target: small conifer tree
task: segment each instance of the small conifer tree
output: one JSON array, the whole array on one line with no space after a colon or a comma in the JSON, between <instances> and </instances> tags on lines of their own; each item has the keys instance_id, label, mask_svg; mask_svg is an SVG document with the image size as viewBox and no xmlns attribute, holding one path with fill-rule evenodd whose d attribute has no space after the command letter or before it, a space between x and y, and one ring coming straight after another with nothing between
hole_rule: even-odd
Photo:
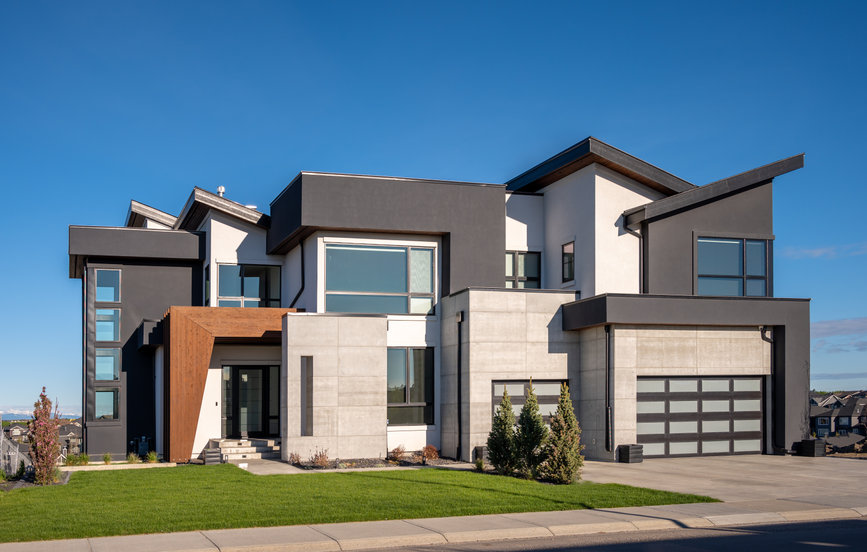
<instances>
[{"instance_id":1,"label":"small conifer tree","mask_svg":"<svg viewBox=\"0 0 867 552\"><path fill-rule=\"evenodd\" d=\"M543 459L542 449L548 437L549 431L540 413L537 399L531 380L526 399L518 418L516 436L516 449L518 468L520 475L526 478L534 477Z\"/></svg>"},{"instance_id":2,"label":"small conifer tree","mask_svg":"<svg viewBox=\"0 0 867 552\"><path fill-rule=\"evenodd\" d=\"M34 403L33 418L28 423L31 446L30 454L35 472L35 482L40 485L52 484L55 480L56 464L61 452L58 431L61 422L56 409L52 412L52 403L45 393L45 387L43 387L38 401Z\"/></svg>"},{"instance_id":3,"label":"small conifer tree","mask_svg":"<svg viewBox=\"0 0 867 552\"><path fill-rule=\"evenodd\" d=\"M544 449L545 460L540 468L540 474L544 479L561 484L571 484L580 478L580 471L583 464L583 458L581 451L583 447L580 443L580 427L575 416L567 384L562 383L557 409L551 420L551 435Z\"/></svg>"},{"instance_id":4,"label":"small conifer tree","mask_svg":"<svg viewBox=\"0 0 867 552\"><path fill-rule=\"evenodd\" d=\"M505 388L503 397L497 409L492 422L492 427L487 440L487 446L488 460L498 474L505 475L511 475L516 468L515 445L515 418L510 398Z\"/></svg>"}]
</instances>

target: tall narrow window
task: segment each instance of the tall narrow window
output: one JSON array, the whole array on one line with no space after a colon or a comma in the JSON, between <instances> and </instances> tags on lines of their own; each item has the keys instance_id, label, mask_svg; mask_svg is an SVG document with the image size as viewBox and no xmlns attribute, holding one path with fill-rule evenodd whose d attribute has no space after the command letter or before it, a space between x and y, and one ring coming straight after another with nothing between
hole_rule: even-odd
<instances>
[{"instance_id":1,"label":"tall narrow window","mask_svg":"<svg viewBox=\"0 0 867 552\"><path fill-rule=\"evenodd\" d=\"M505 287L510 288L532 288L537 289L540 287L541 275L541 254L538 252L506 252L506 278Z\"/></svg>"},{"instance_id":2,"label":"tall narrow window","mask_svg":"<svg viewBox=\"0 0 867 552\"><path fill-rule=\"evenodd\" d=\"M562 245L562 282L564 283L569 282L574 280L574 242L569 242L569 243Z\"/></svg>"},{"instance_id":3,"label":"tall narrow window","mask_svg":"<svg viewBox=\"0 0 867 552\"><path fill-rule=\"evenodd\" d=\"M389 425L433 425L434 377L434 348L389 348L387 354L387 413Z\"/></svg>"},{"instance_id":4,"label":"tall narrow window","mask_svg":"<svg viewBox=\"0 0 867 552\"><path fill-rule=\"evenodd\" d=\"M435 281L434 276L434 249L423 247L335 244L327 244L326 249L326 312L405 314L433 314Z\"/></svg>"},{"instance_id":5,"label":"tall narrow window","mask_svg":"<svg viewBox=\"0 0 867 552\"><path fill-rule=\"evenodd\" d=\"M280 307L280 267L265 265L219 265L218 276L218 306L225 307Z\"/></svg>"},{"instance_id":6,"label":"tall narrow window","mask_svg":"<svg viewBox=\"0 0 867 552\"><path fill-rule=\"evenodd\" d=\"M301 429L300 434L303 436L313 436L313 356L301 356L300 385L301 395L300 399Z\"/></svg>"},{"instance_id":7,"label":"tall narrow window","mask_svg":"<svg viewBox=\"0 0 867 552\"><path fill-rule=\"evenodd\" d=\"M94 420L113 420L118 419L119 415L118 400L118 389L96 389L94 395Z\"/></svg>"},{"instance_id":8,"label":"tall narrow window","mask_svg":"<svg viewBox=\"0 0 867 552\"><path fill-rule=\"evenodd\" d=\"M768 241L733 238L719 238L699 237L697 245L697 294L716 296L765 296L769 295L768 276L769 270Z\"/></svg>"},{"instance_id":9,"label":"tall narrow window","mask_svg":"<svg viewBox=\"0 0 867 552\"><path fill-rule=\"evenodd\" d=\"M121 271L116 269L96 269L96 302L120 302L120 287Z\"/></svg>"}]
</instances>

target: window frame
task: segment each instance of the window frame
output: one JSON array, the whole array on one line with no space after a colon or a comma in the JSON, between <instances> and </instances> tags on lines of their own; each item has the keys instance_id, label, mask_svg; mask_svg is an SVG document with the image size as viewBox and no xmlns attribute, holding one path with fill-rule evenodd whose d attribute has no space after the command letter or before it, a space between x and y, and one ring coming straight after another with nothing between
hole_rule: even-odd
<instances>
[{"instance_id":1,"label":"window frame","mask_svg":"<svg viewBox=\"0 0 867 552\"><path fill-rule=\"evenodd\" d=\"M120 343L123 337L122 330L122 309L119 307L105 307L95 306L94 311L94 324L93 328L94 336L94 343ZM100 311L116 311L117 313L116 335L117 339L105 340L99 339L99 333L98 328Z\"/></svg>"},{"instance_id":2,"label":"window frame","mask_svg":"<svg viewBox=\"0 0 867 552\"><path fill-rule=\"evenodd\" d=\"M574 282L575 278L575 239L561 245L561 283L565 284L570 282ZM572 249L572 253L567 254L566 247L571 245ZM567 263L567 255L571 256ZM567 266L569 270L568 278L567 275Z\"/></svg>"},{"instance_id":3,"label":"window frame","mask_svg":"<svg viewBox=\"0 0 867 552\"><path fill-rule=\"evenodd\" d=\"M774 236L761 234L738 234L693 231L693 294L699 296L699 282L700 278L715 279L741 279L741 295L723 295L719 297L773 297L773 246ZM703 239L714 239L739 241L741 248L741 275L702 274L699 271L699 242ZM763 242L765 246L765 257L764 276L754 276L748 274L747 265L747 242ZM763 281L765 285L765 295L747 295L747 281ZM707 297L713 297L719 295L700 295Z\"/></svg>"},{"instance_id":4,"label":"window frame","mask_svg":"<svg viewBox=\"0 0 867 552\"><path fill-rule=\"evenodd\" d=\"M276 264L242 263L216 263L217 268L216 273L216 285L217 297L215 306L222 307L221 301L237 301L241 305L237 307L228 307L231 308L279 308L282 303L282 265ZM244 272L246 267L267 268L277 268L277 273L278 295L276 299L270 297L266 298L260 297L256 300L244 296ZM241 296L220 296L220 268L224 266L236 266L240 267L239 277L241 285ZM244 304L249 300L251 303L255 301L258 303L255 307ZM273 306L269 304L276 301L277 305ZM270 281L266 287L270 290ZM270 303L267 305L261 305L264 303Z\"/></svg>"},{"instance_id":5,"label":"window frame","mask_svg":"<svg viewBox=\"0 0 867 552\"><path fill-rule=\"evenodd\" d=\"M93 381L101 384L112 383L119 383L120 379L120 374L122 370L122 348L118 347L104 347L98 346L94 348L94 362ZM112 356L118 360L115 366L115 377L112 379L101 379L97 377L97 359L101 356L97 353L103 350L116 352L116 354Z\"/></svg>"},{"instance_id":6,"label":"window frame","mask_svg":"<svg viewBox=\"0 0 867 552\"><path fill-rule=\"evenodd\" d=\"M528 251L506 250L505 256L512 255L512 276L505 275L506 289L541 289L542 259L542 253L538 251ZM529 253L537 256L538 264L537 277L518 276L518 256L522 254L525 258ZM535 288L522 287L518 286L518 282L534 282L538 284ZM514 283L511 287L507 284ZM526 267L526 259L525 264Z\"/></svg>"},{"instance_id":7,"label":"window frame","mask_svg":"<svg viewBox=\"0 0 867 552\"><path fill-rule=\"evenodd\" d=\"M98 386L94 386L93 413L90 422L103 423L118 423L121 419L121 400L120 387ZM97 394L102 392L111 392L113 395L113 404L114 416L111 418L101 418L96 416L97 400Z\"/></svg>"},{"instance_id":8,"label":"window frame","mask_svg":"<svg viewBox=\"0 0 867 552\"><path fill-rule=\"evenodd\" d=\"M94 289L94 303L101 303L115 305L122 303L122 270L119 268L98 268L94 267L94 280L95 284ZM111 301L100 300L98 297L99 283L99 272L117 272L118 276L117 281L118 281L117 292L117 300Z\"/></svg>"},{"instance_id":9,"label":"window frame","mask_svg":"<svg viewBox=\"0 0 867 552\"><path fill-rule=\"evenodd\" d=\"M349 239L337 239L324 238L322 242L322 262L321 289L322 311L336 313L365 314L361 312L328 310L327 303L329 295L406 298L406 312L387 312L378 314L409 316L436 316L439 277L438 254L439 244L436 242L419 242L408 240L401 240L389 241L385 240ZM406 292L373 292L328 290L328 263L327 256L329 246L349 246L363 248L367 247L372 248L385 247L405 250L406 262ZM412 292L412 250L429 250L431 254L431 292ZM415 313L411 312L413 298L431 299L431 310L425 313Z\"/></svg>"},{"instance_id":10,"label":"window frame","mask_svg":"<svg viewBox=\"0 0 867 552\"><path fill-rule=\"evenodd\" d=\"M430 407L430 422L416 423L394 423L387 419L387 426L403 427L424 425L429 426L436 425L436 419L435 412L436 398L435 347L416 347L409 346L405 347L387 347L387 350L402 350L404 353L404 369L405 385L404 392L405 402L395 403L387 401L386 408L426 408ZM426 357L429 350L431 363L430 369L431 373L429 377L426 373L425 376L425 385L431 384L430 393L431 398L430 402L412 402L410 399L411 388L409 383L410 381L411 357L413 351L424 351Z\"/></svg>"}]
</instances>

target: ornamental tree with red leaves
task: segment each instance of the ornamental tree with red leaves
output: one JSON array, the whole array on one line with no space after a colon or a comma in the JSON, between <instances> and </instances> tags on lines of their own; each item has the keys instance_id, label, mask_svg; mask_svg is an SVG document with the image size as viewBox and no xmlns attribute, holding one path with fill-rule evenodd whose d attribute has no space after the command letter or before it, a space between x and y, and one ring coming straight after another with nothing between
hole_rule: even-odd
<instances>
[{"instance_id":1,"label":"ornamental tree with red leaves","mask_svg":"<svg viewBox=\"0 0 867 552\"><path fill-rule=\"evenodd\" d=\"M34 403L33 419L28 422L29 436L31 444L30 454L35 472L35 482L40 485L47 485L56 481L56 466L61 450L58 431L61 424L56 407L52 412L52 403L45 393L45 387L43 387L38 401Z\"/></svg>"}]
</instances>

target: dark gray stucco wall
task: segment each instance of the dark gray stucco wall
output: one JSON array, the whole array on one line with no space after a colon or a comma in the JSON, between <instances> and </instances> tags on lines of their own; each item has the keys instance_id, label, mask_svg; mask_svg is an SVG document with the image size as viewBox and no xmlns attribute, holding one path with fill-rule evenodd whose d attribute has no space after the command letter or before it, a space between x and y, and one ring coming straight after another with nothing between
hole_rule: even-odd
<instances>
[{"instance_id":1,"label":"dark gray stucco wall","mask_svg":"<svg viewBox=\"0 0 867 552\"><path fill-rule=\"evenodd\" d=\"M83 409L85 418L86 450L91 456L110 452L117 457L126 456L128 441L145 436L153 442L155 431L153 351L139 350L137 330L145 319L157 320L162 318L170 305L201 305L203 296L201 263L143 261L97 258L86 262L86 300L85 402ZM119 389L119 419L115 421L94 421L95 363L95 312L97 308L121 308L120 342L110 344L99 343L100 347L119 347L121 351L121 368L119 381L115 383L98 383L99 387L115 387ZM95 272L97 268L121 269L121 303L95 303Z\"/></svg>"},{"instance_id":2,"label":"dark gray stucco wall","mask_svg":"<svg viewBox=\"0 0 867 552\"><path fill-rule=\"evenodd\" d=\"M644 270L643 292L654 294L694 294L694 259L695 239L701 234L732 237L773 237L772 206L772 183L768 182L758 186L712 202L654 220L642 224Z\"/></svg>"},{"instance_id":3,"label":"dark gray stucco wall","mask_svg":"<svg viewBox=\"0 0 867 552\"><path fill-rule=\"evenodd\" d=\"M268 234L268 254L285 253L303 237L318 228L349 231L412 233L441 235L443 243L443 296L470 286L503 286L503 256L505 249L505 186L356 176L301 173L271 205L272 224Z\"/></svg>"},{"instance_id":4,"label":"dark gray stucco wall","mask_svg":"<svg viewBox=\"0 0 867 552\"><path fill-rule=\"evenodd\" d=\"M792 450L794 443L809 436L810 335L809 299L752 298L740 297L723 298L715 297L606 294L563 305L563 330L574 330L606 324L733 326L766 326L773 329L773 362L770 388L773 404L772 437L774 448Z\"/></svg>"}]
</instances>

